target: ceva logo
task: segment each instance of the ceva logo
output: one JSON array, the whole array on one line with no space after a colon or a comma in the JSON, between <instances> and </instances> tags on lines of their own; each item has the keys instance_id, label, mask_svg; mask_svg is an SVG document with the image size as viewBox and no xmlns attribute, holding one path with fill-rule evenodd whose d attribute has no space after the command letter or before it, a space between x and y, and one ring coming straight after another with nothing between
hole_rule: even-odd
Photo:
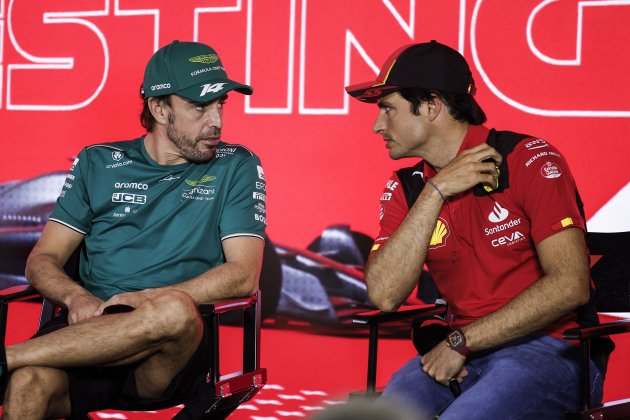
<instances>
[{"instance_id":1,"label":"ceva logo","mask_svg":"<svg viewBox=\"0 0 630 420\"><path fill-rule=\"evenodd\" d=\"M441 247L446 245L446 239L449 235L449 229L447 224L445 220L441 218L438 218L436 225L431 237L429 245L430 247L435 248Z\"/></svg>"},{"instance_id":2,"label":"ceva logo","mask_svg":"<svg viewBox=\"0 0 630 420\"><path fill-rule=\"evenodd\" d=\"M498 202L497 203L496 201L493 209L491 213L489 214L488 219L490 222L497 223L504 221L509 215L509 211L501 206Z\"/></svg>"}]
</instances>

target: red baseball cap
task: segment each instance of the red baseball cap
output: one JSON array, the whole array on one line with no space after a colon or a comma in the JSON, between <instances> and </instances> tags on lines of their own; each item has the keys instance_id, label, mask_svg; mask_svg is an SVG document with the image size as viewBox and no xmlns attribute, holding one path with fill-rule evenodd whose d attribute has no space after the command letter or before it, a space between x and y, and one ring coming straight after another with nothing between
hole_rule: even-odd
<instances>
[{"instance_id":1,"label":"red baseball cap","mask_svg":"<svg viewBox=\"0 0 630 420\"><path fill-rule=\"evenodd\" d=\"M347 86L345 89L347 93L359 100L366 102L375 102L382 97L404 88L422 88L431 90L474 95L476 90L471 71L464 57L457 51L432 39L429 43L408 44L398 49L387 59L375 81L368 82Z\"/></svg>"}]
</instances>

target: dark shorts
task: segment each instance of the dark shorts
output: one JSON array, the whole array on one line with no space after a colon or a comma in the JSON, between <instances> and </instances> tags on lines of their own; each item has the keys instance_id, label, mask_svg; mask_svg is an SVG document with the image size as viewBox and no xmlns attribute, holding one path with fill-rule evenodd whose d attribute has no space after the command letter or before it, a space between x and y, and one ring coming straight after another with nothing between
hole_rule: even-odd
<instances>
[{"instance_id":1,"label":"dark shorts","mask_svg":"<svg viewBox=\"0 0 630 420\"><path fill-rule=\"evenodd\" d=\"M209 332L204 324L204 329L202 339L197 349L184 369L175 376L160 398L148 400L140 398L137 394L135 378L135 372L136 364L112 367L100 367L70 368L64 369L68 375L70 396L73 416L80 417L90 412L105 409L138 410L155 410L174 406L183 403L190 398L198 395L210 369L212 353L212 348ZM63 311L42 327L35 336L44 335L67 326L67 312Z\"/></svg>"}]
</instances>

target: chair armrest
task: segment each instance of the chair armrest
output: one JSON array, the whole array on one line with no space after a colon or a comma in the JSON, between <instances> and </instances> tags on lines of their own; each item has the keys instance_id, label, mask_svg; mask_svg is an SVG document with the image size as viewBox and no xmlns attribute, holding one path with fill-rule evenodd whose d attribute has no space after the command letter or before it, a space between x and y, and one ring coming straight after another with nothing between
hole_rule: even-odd
<instances>
[{"instance_id":1,"label":"chair armrest","mask_svg":"<svg viewBox=\"0 0 630 420\"><path fill-rule=\"evenodd\" d=\"M564 339L573 340L582 340L591 338L630 332L630 319L615 321L601 324L593 327L574 328L564 331L563 336Z\"/></svg>"},{"instance_id":2,"label":"chair armrest","mask_svg":"<svg viewBox=\"0 0 630 420\"><path fill-rule=\"evenodd\" d=\"M252 295L254 296L250 296L239 298L230 299L223 301L211 304L200 304L199 307L200 312L205 315L219 314L241 309L241 310L254 305L257 301L257 295Z\"/></svg>"},{"instance_id":3,"label":"chair armrest","mask_svg":"<svg viewBox=\"0 0 630 420\"><path fill-rule=\"evenodd\" d=\"M436 304L430 304L426 305L401 306L396 312L385 312L378 310L369 311L356 314L352 320L353 323L362 325L366 325L398 321L423 316L444 315L447 309L446 305Z\"/></svg>"},{"instance_id":4,"label":"chair armrest","mask_svg":"<svg viewBox=\"0 0 630 420\"><path fill-rule=\"evenodd\" d=\"M207 326L211 330L214 352L215 355L213 360L211 369L214 383L221 381L219 354L219 321L220 315L234 311L241 311L243 315L243 372L247 373L258 371L260 364L260 338L261 316L261 307L260 303L261 293L259 289L256 294L252 296L231 299L211 304L202 304L198 305L202 316Z\"/></svg>"},{"instance_id":5,"label":"chair armrest","mask_svg":"<svg viewBox=\"0 0 630 420\"><path fill-rule=\"evenodd\" d=\"M22 301L42 296L30 285L17 285L4 289L0 290L0 304L4 304L17 301Z\"/></svg>"}]
</instances>

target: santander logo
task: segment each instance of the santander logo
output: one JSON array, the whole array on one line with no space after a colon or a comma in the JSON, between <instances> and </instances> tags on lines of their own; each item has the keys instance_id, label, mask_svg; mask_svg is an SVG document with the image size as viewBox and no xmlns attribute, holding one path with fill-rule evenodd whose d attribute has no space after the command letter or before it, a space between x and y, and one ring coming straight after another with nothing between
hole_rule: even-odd
<instances>
[{"instance_id":1,"label":"santander logo","mask_svg":"<svg viewBox=\"0 0 630 420\"><path fill-rule=\"evenodd\" d=\"M501 205L497 202L496 201L493 209L491 213L489 214L488 219L490 222L497 223L504 221L509 215L509 211L506 209L500 206Z\"/></svg>"}]
</instances>

